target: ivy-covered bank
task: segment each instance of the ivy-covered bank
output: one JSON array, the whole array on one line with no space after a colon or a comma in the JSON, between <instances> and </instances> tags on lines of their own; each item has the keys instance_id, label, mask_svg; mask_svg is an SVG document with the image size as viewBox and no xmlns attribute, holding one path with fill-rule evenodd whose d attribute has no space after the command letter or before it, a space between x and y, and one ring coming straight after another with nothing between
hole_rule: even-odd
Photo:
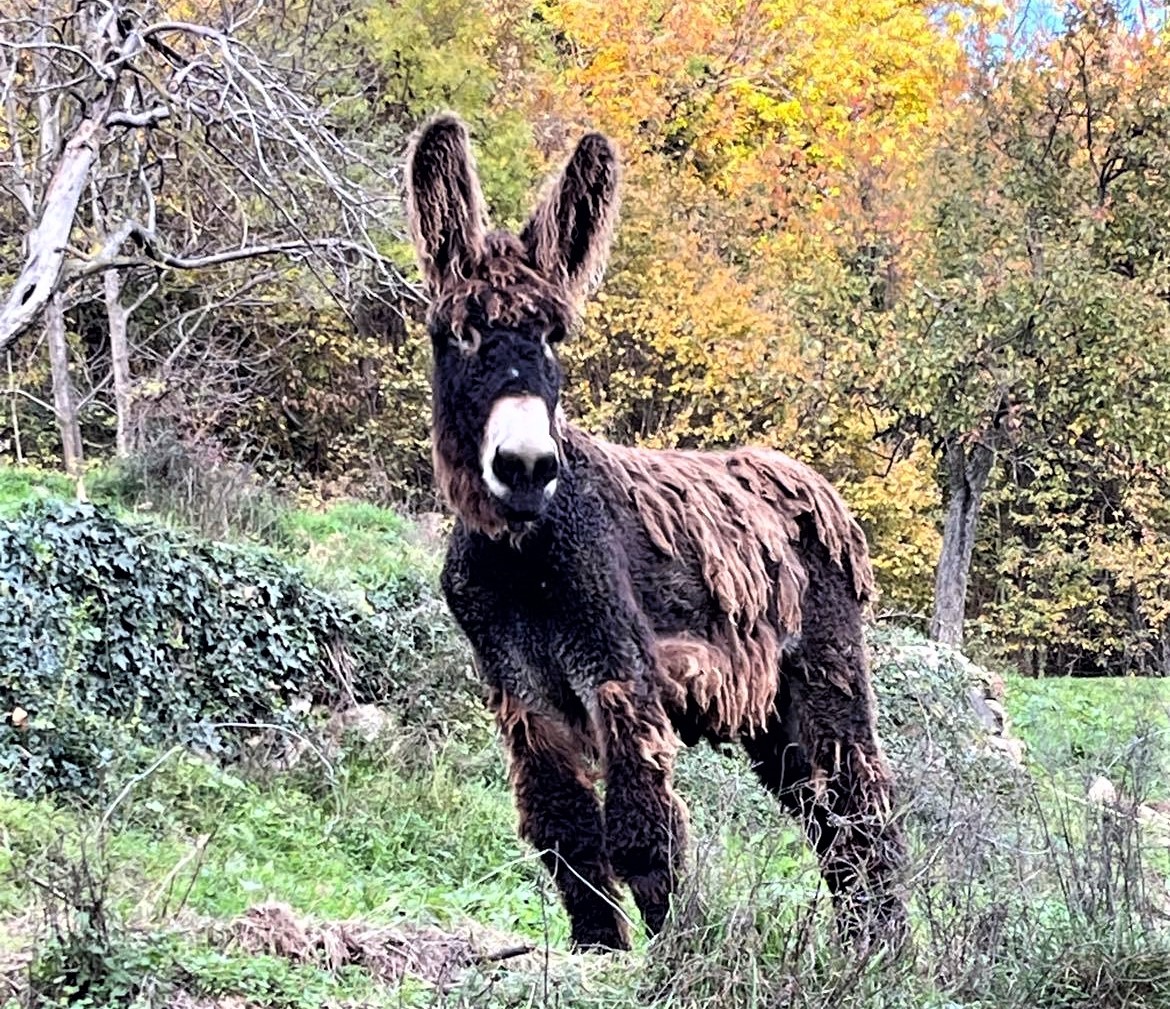
<instances>
[{"instance_id":1,"label":"ivy-covered bank","mask_svg":"<svg viewBox=\"0 0 1170 1009\"><path fill-rule=\"evenodd\" d=\"M443 606L424 576L406 571L367 587L359 601L321 590L300 570L264 548L213 543L156 522L124 520L100 506L49 501L30 504L0 528L0 774L17 794L29 796L61 788L91 792L111 770L125 771L157 746L184 745L224 760L238 756L243 742L264 726L278 732L304 726L313 706L335 708L376 702L420 722L459 710L459 697L472 698L465 652L455 640Z\"/></svg>"},{"instance_id":2,"label":"ivy-covered bank","mask_svg":"<svg viewBox=\"0 0 1170 1009\"><path fill-rule=\"evenodd\" d=\"M179 744L224 762L250 753L261 730L293 744L322 723L317 712L373 704L412 724L449 727L484 721L467 650L428 575L405 564L387 572L365 564L360 588L319 567L311 574L273 549L211 542L158 522L121 518L109 507L55 501L32 502L0 528L0 769L17 795L30 796L59 789L94 793L105 779L143 765L158 748ZM884 733L895 762L961 774L993 755L999 726L981 722L973 705L992 692L982 672L955 653L935 651L910 631L884 630L872 634Z\"/></svg>"}]
</instances>

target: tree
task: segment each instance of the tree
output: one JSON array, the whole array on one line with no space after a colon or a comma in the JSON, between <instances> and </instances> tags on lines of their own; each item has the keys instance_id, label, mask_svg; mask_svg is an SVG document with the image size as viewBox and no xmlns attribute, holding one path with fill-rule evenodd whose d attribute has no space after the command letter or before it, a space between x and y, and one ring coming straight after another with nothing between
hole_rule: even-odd
<instances>
[{"instance_id":1,"label":"tree","mask_svg":"<svg viewBox=\"0 0 1170 1009\"><path fill-rule=\"evenodd\" d=\"M408 296L410 287L383 251L397 217L392 178L356 144L339 136L337 125L307 86L308 76L258 18L262 8L221 7L219 21L187 22L174 19L154 0L44 0L27 13L16 13L10 0L0 7L0 79L3 83L3 125L10 157L1 167L25 223L20 263L0 306L0 352L43 317L53 366L54 407L71 471L81 465L76 400L70 378L64 318L67 303L95 295L90 280L105 274L99 297L105 301L120 453L129 451L131 392L130 320L167 276L219 270L252 260L278 258L300 263L315 283L344 306L370 294Z\"/></svg>"},{"instance_id":2,"label":"tree","mask_svg":"<svg viewBox=\"0 0 1170 1009\"><path fill-rule=\"evenodd\" d=\"M1007 456L1018 468L1042 457L1073 472L1082 467L1088 454L1126 459L1157 470L1169 461L1165 415L1170 406L1170 352L1166 340L1168 279L1151 222L1166 222L1170 204L1164 185L1170 119L1163 98L1170 83L1170 65L1153 32L1126 27L1107 4L1073 6L1063 33L1032 52L1007 55L973 77L966 122L935 159L924 243L912 266L916 283L893 313L869 318L883 349L885 399L903 427L930 439L942 459L946 483L946 518L937 575L932 632L942 642L961 644L968 582L982 504L998 458Z\"/></svg>"},{"instance_id":3,"label":"tree","mask_svg":"<svg viewBox=\"0 0 1170 1009\"><path fill-rule=\"evenodd\" d=\"M575 406L586 422L615 437L659 444L718 445L747 441L769 444L815 462L839 482L873 538L883 591L896 607L923 605L923 584L936 558L933 476L926 455L910 446L890 453L873 436L892 422L878 409L858 409L857 374L874 366L856 317L879 302L893 303L923 168L961 77L960 20L906 0L706 4L558 0L540 7L553 71L526 99L552 154L576 129L598 127L621 141L625 168L622 224L602 298L589 311L590 342L567 345Z\"/></svg>"}]
</instances>

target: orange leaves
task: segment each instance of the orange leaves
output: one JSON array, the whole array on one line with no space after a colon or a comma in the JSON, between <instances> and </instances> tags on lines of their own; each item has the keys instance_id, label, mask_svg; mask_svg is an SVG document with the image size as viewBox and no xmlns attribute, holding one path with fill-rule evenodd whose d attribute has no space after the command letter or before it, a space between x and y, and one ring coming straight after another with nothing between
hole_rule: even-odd
<instances>
[{"instance_id":1,"label":"orange leaves","mask_svg":"<svg viewBox=\"0 0 1170 1009\"><path fill-rule=\"evenodd\" d=\"M596 123L628 144L688 162L723 189L734 192L757 183L789 162L795 151L833 167L844 168L855 158L857 142L879 128L884 133L869 159L879 163L912 151L954 79L962 54L953 32L931 18L921 4L907 0L832 0L819 6L790 0L700 2L649 0L551 0L543 10L573 48L560 73L567 90L577 95Z\"/></svg>"},{"instance_id":2,"label":"orange leaves","mask_svg":"<svg viewBox=\"0 0 1170 1009\"><path fill-rule=\"evenodd\" d=\"M588 311L587 332L602 337L571 343L566 349L576 381L570 396L588 424L623 439L637 439L657 445L724 444L781 433L774 430L783 405L767 403L801 368L794 341L778 330L775 317L762 309L754 287L685 230L670 230L670 220L634 198L632 226L620 245L606 286Z\"/></svg>"},{"instance_id":3,"label":"orange leaves","mask_svg":"<svg viewBox=\"0 0 1170 1009\"><path fill-rule=\"evenodd\" d=\"M854 389L857 374L855 300L876 283L864 271L881 271L892 290L901 243L913 234L917 182L961 75L960 23L932 17L922 3L900 0L567 0L545 0L539 10L553 42L549 81L531 100L543 123L560 118L562 147L583 127L601 128L620 141L627 170L618 248L601 297L589 310L586 339L567 346L570 401L586 424L621 439L661 445L710 446L756 441L801 454L837 440L844 447L835 457L870 528L880 535L879 565L897 599L919 601L936 545L931 460L916 454L887 475L865 446L873 431L852 418Z\"/></svg>"}]
</instances>

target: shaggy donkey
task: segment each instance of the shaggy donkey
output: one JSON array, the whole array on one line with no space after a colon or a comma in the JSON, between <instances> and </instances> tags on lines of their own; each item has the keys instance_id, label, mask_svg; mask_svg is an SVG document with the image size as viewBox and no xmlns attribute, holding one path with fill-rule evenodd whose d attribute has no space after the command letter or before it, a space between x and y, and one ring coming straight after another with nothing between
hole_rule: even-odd
<instances>
[{"instance_id":1,"label":"shaggy donkey","mask_svg":"<svg viewBox=\"0 0 1170 1009\"><path fill-rule=\"evenodd\" d=\"M609 444L566 423L558 407L562 376L554 348L575 326L580 301L602 274L616 214L618 166L614 148L603 135L586 135L520 235L489 230L466 129L457 119L442 115L421 129L408 160L409 223L431 301L428 323L434 349L433 446L437 482L457 517L441 580L450 608L472 646L507 748L521 834L537 848L557 881L578 946L628 948L627 923L617 907L619 879L629 886L649 930L662 928L686 849L686 812L672 788L672 766L680 742L740 740L763 783L802 823L817 852L845 934L862 941L901 930L904 912L898 879L905 843L890 813L891 777L875 732L874 703L862 637L862 610L873 584L864 535L831 486L809 468L779 453L748 448L722 453L638 450ZM604 775L604 805L594 785Z\"/></svg>"}]
</instances>

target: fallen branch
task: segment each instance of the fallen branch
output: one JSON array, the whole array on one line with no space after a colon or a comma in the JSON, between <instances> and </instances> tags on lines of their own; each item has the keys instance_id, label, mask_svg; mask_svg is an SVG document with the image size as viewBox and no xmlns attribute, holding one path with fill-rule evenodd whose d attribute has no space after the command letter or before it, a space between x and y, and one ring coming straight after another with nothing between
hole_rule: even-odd
<instances>
[{"instance_id":1,"label":"fallen branch","mask_svg":"<svg viewBox=\"0 0 1170 1009\"><path fill-rule=\"evenodd\" d=\"M495 963L526 955L535 951L536 947L531 944L523 944L504 948L495 952L480 955L476 957L478 963Z\"/></svg>"}]
</instances>

